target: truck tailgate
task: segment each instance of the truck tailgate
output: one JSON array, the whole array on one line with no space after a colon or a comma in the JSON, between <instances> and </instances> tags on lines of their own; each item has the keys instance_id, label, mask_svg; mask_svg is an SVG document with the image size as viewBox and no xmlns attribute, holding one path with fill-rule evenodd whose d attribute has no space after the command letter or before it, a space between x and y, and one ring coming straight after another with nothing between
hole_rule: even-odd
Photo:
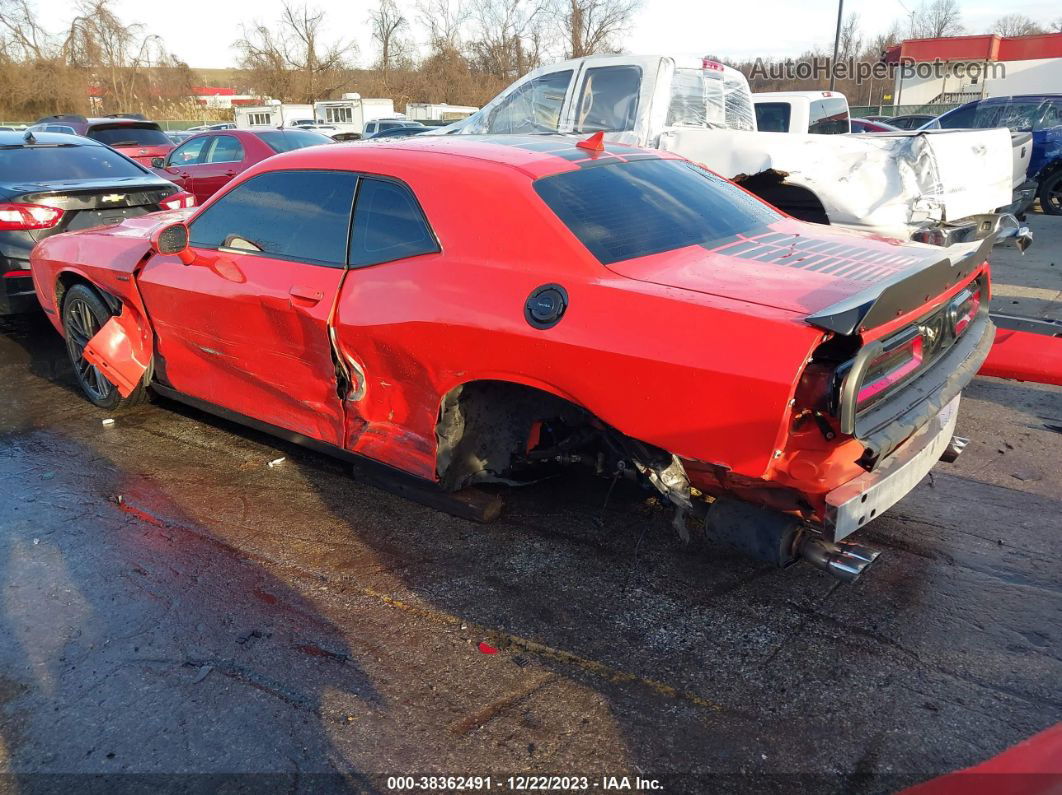
<instances>
[{"instance_id":1,"label":"truck tailgate","mask_svg":"<svg viewBox=\"0 0 1062 795\"><path fill-rule=\"evenodd\" d=\"M1007 130L909 132L852 136L746 132L726 130L673 128L661 136L659 148L676 152L728 178L759 173L771 169L786 173L786 182L808 188L820 199L832 223L907 239L918 224L957 220L974 214L989 213L1012 202L1013 158L1011 138Z\"/></svg>"}]
</instances>

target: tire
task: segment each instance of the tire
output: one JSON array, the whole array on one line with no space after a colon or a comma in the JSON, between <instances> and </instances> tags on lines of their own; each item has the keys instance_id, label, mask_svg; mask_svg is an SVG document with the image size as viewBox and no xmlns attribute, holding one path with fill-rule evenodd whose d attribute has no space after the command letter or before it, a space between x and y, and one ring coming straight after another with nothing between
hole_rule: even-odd
<instances>
[{"instance_id":1,"label":"tire","mask_svg":"<svg viewBox=\"0 0 1062 795\"><path fill-rule=\"evenodd\" d=\"M1062 215L1062 168L1058 168L1040 183L1038 194L1042 212L1051 215Z\"/></svg>"},{"instance_id":2,"label":"tire","mask_svg":"<svg viewBox=\"0 0 1062 795\"><path fill-rule=\"evenodd\" d=\"M141 404L147 400L147 391L143 382L126 398L121 397L117 387L105 379L97 368L86 361L83 356L84 347L95 334L113 315L95 290L84 284L76 284L65 293L62 308L62 320L67 349L79 387L87 399L97 407L109 410L119 410Z\"/></svg>"}]
</instances>

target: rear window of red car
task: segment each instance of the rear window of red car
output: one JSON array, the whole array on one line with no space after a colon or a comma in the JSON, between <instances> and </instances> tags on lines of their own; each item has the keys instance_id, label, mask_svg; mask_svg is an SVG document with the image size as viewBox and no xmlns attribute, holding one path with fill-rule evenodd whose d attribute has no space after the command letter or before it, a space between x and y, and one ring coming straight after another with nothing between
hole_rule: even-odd
<instances>
[{"instance_id":1,"label":"rear window of red car","mask_svg":"<svg viewBox=\"0 0 1062 795\"><path fill-rule=\"evenodd\" d=\"M125 123L112 125L97 125L89 128L86 136L112 147L125 146L163 146L172 147L172 142L158 126L152 123L134 124Z\"/></svg>"},{"instance_id":2,"label":"rear window of red car","mask_svg":"<svg viewBox=\"0 0 1062 795\"><path fill-rule=\"evenodd\" d=\"M729 182L687 161L666 159L650 159L624 163L596 166L540 178L533 184L537 193L560 219L603 265L696 245L705 245L724 238L758 229L782 218L780 214Z\"/></svg>"}]
</instances>

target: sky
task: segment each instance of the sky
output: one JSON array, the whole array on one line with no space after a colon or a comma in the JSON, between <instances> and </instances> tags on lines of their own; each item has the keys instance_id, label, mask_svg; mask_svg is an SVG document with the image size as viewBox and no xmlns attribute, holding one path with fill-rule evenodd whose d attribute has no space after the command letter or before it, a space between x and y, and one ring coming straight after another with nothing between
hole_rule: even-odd
<instances>
[{"instance_id":1,"label":"sky","mask_svg":"<svg viewBox=\"0 0 1062 795\"><path fill-rule=\"evenodd\" d=\"M837 0L763 0L707 2L700 0L644 0L629 33L622 42L625 51L638 54L713 55L737 59L759 56L792 57L814 47L831 47L837 11ZM117 0L116 7L124 21L144 23L148 31L161 35L169 50L195 68L220 68L236 66L237 55L230 45L240 37L241 26L255 20L270 23L278 18L283 0L179 0L175 3L138 0ZM366 17L377 0L309 0L309 5L325 11L330 31L358 44L360 65L371 64L374 54ZM1044 24L1062 15L1062 7L1057 0L1027 0L1012 5L993 0L959 0L966 32L985 32L1002 13L1020 12ZM858 13L863 37L868 39L917 8L921 0L844 0L845 14ZM47 28L63 30L74 13L71 0L35 0ZM397 0L408 18L416 20L416 0ZM415 25L414 41L423 41L423 32Z\"/></svg>"}]
</instances>

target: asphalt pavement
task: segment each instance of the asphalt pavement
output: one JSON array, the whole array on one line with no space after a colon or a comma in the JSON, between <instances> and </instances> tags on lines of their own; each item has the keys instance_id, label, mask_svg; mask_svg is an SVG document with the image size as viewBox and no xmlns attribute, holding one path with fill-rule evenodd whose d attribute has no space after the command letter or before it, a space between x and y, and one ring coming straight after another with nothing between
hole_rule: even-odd
<instances>
[{"instance_id":1,"label":"asphalt pavement","mask_svg":"<svg viewBox=\"0 0 1062 795\"><path fill-rule=\"evenodd\" d=\"M986 759L1062 718L1062 388L977 378L963 397L958 433L973 440L957 464L942 464L909 496L859 535L884 554L858 583L846 586L803 563L782 572L699 542L685 547L668 527L669 514L643 492L581 477L509 491L503 518L486 527L455 519L358 482L341 463L163 400L109 419L78 396L61 340L42 317L0 320L0 756L0 790L135 787L156 790L392 791L404 776L491 776L491 790L508 790L509 776L568 775L575 789L606 790L612 776L655 781L668 793L736 790L884 792ZM995 307L1062 319L1062 219L1035 215L1036 246L1025 256L997 249Z\"/></svg>"}]
</instances>

